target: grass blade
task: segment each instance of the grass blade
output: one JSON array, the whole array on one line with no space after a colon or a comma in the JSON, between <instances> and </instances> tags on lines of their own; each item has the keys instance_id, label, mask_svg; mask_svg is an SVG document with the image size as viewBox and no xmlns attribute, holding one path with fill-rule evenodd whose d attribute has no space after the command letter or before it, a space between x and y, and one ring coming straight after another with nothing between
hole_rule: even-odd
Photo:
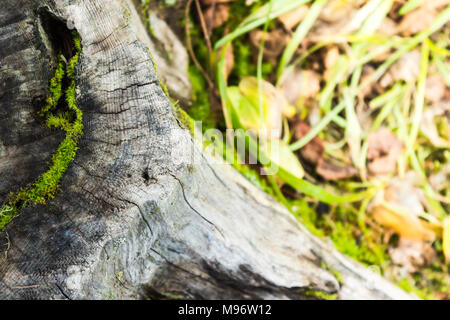
<instances>
[{"instance_id":1,"label":"grass blade","mask_svg":"<svg viewBox=\"0 0 450 320\"><path fill-rule=\"evenodd\" d=\"M302 41L313 25L317 19L323 7L329 0L316 0L311 6L308 13L304 19L297 28L291 40L286 47L284 51L278 68L277 75L277 79L280 78L283 71L286 66L291 60L295 52L300 45Z\"/></svg>"},{"instance_id":2,"label":"grass blade","mask_svg":"<svg viewBox=\"0 0 450 320\"><path fill-rule=\"evenodd\" d=\"M301 139L290 145L290 149L293 151L299 150L312 140L315 136L323 130L339 113L343 111L345 107L345 103L341 101L331 112L327 113L325 117L321 119L321 121L313 128Z\"/></svg>"},{"instance_id":3,"label":"grass blade","mask_svg":"<svg viewBox=\"0 0 450 320\"><path fill-rule=\"evenodd\" d=\"M225 44L246 33L254 29L263 25L267 20L267 12L269 11L269 7L265 5L256 12L251 15L237 28L232 32L218 41L215 45L216 50L221 47ZM310 2L310 0L276 0L273 5L272 11L269 15L269 20L272 20L287 12L288 12L306 3Z\"/></svg>"}]
</instances>

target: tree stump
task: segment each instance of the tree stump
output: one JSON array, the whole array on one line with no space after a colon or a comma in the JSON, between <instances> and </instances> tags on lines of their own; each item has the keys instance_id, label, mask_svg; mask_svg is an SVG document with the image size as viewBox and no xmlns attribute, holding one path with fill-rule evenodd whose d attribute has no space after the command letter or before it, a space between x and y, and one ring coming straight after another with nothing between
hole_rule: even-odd
<instances>
[{"instance_id":1,"label":"tree stump","mask_svg":"<svg viewBox=\"0 0 450 320\"><path fill-rule=\"evenodd\" d=\"M2 232L0 264L0 299L143 299L147 298L226 299L314 299L327 294L336 294L341 299L407 299L411 297L375 273L339 253L331 245L312 235L272 198L259 190L228 165L201 151L176 119L170 103L159 84L149 51L137 37L133 25L138 24L126 2L118 0L3 0L0 15L0 200L5 203L9 194L29 185L46 170L48 162L64 136L59 130L48 130L36 113L49 93L48 84L55 71L58 53L72 25L81 36L83 48L76 71L77 104L83 112L84 134L80 141L76 157L62 178L60 191L45 205L29 205Z\"/></svg>"}]
</instances>

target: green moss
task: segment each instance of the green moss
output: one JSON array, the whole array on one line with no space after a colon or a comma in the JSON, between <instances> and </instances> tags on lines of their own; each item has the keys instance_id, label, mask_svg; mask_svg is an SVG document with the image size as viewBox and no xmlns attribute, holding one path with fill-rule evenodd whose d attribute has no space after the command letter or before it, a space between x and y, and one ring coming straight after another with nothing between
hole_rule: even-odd
<instances>
[{"instance_id":1,"label":"green moss","mask_svg":"<svg viewBox=\"0 0 450 320\"><path fill-rule=\"evenodd\" d=\"M340 285L343 285L343 279L339 271L336 270L327 264L323 261L322 260L321 267L321 268L326 270L332 274L336 279Z\"/></svg>"},{"instance_id":2,"label":"green moss","mask_svg":"<svg viewBox=\"0 0 450 320\"><path fill-rule=\"evenodd\" d=\"M370 247L365 239L358 241L354 234L353 226L349 223L345 224L339 221L336 221L333 226L333 230L330 236L336 248L343 253L367 265L374 265L381 266L384 260L383 257L381 257Z\"/></svg>"},{"instance_id":3,"label":"green moss","mask_svg":"<svg viewBox=\"0 0 450 320\"><path fill-rule=\"evenodd\" d=\"M178 103L172 103L172 107L178 120L179 120L184 127L190 131L191 135L194 135L194 131L195 121L180 107Z\"/></svg>"},{"instance_id":4,"label":"green moss","mask_svg":"<svg viewBox=\"0 0 450 320\"><path fill-rule=\"evenodd\" d=\"M185 299L185 297L181 295L178 295L170 293L162 293L162 297L163 296L168 299L171 300L181 300Z\"/></svg>"},{"instance_id":5,"label":"green moss","mask_svg":"<svg viewBox=\"0 0 450 320\"><path fill-rule=\"evenodd\" d=\"M303 199L299 199L291 201L291 210L296 218L307 228L310 232L319 237L324 237L325 235L323 230L317 227L318 223L318 216L316 211L313 207L309 205L307 201Z\"/></svg>"},{"instance_id":6,"label":"green moss","mask_svg":"<svg viewBox=\"0 0 450 320\"><path fill-rule=\"evenodd\" d=\"M426 300L433 300L435 299L426 292L417 288L413 283L413 281L409 278L402 278L396 282L397 286L398 286L405 291L408 292L412 293L416 295L420 298Z\"/></svg>"},{"instance_id":7,"label":"green moss","mask_svg":"<svg viewBox=\"0 0 450 320\"><path fill-rule=\"evenodd\" d=\"M18 209L15 207L8 204L6 204L0 208L0 230L4 229L7 224L18 214Z\"/></svg>"},{"instance_id":8,"label":"green moss","mask_svg":"<svg viewBox=\"0 0 450 320\"><path fill-rule=\"evenodd\" d=\"M343 253L367 265L383 266L387 258L386 253L385 246L374 240L375 236L368 229L361 230L357 215L352 212L347 206L343 205L329 208L328 212L319 213L319 206L322 204L310 203L303 199L298 199L290 201L291 210L301 223L312 233L317 236L322 237L328 236L333 242L336 248Z\"/></svg>"},{"instance_id":9,"label":"green moss","mask_svg":"<svg viewBox=\"0 0 450 320\"><path fill-rule=\"evenodd\" d=\"M431 266L423 268L419 271L410 276L396 280L396 284L405 291L410 292L418 296L419 298L427 300L448 299L450 296L450 277L447 266L443 265L438 262L434 262Z\"/></svg>"},{"instance_id":10,"label":"green moss","mask_svg":"<svg viewBox=\"0 0 450 320\"><path fill-rule=\"evenodd\" d=\"M211 110L207 85L205 80L202 74L198 68L190 64L189 69L189 77L192 84L193 90L192 94L193 96L192 101L192 105L188 112L188 113L195 121L202 121L203 129L206 130L215 126L214 122L212 121Z\"/></svg>"},{"instance_id":11,"label":"green moss","mask_svg":"<svg viewBox=\"0 0 450 320\"><path fill-rule=\"evenodd\" d=\"M81 40L78 34L73 32L73 43L75 54L70 60L64 69L64 62L60 59L57 66L54 77L50 80L49 87L50 96L46 100L46 105L39 111L39 115L46 119L46 124L48 128L59 128L66 132L66 136L53 155L49 164L49 169L44 173L28 188L21 188L17 194L11 194L9 202L0 209L0 230L4 229L9 222L25 207L30 204L46 204L47 201L53 199L60 187L60 182L70 163L74 160L78 146L78 142L83 133L82 112L76 105L75 88L76 88L75 77L75 68L78 62L81 49ZM64 75L69 84L64 93L65 97L65 104L68 110L57 112L57 108L63 95Z\"/></svg>"},{"instance_id":12,"label":"green moss","mask_svg":"<svg viewBox=\"0 0 450 320\"><path fill-rule=\"evenodd\" d=\"M304 295L311 297L314 297L320 300L337 300L338 298L338 293L332 294L318 290L308 289L304 292Z\"/></svg>"},{"instance_id":13,"label":"green moss","mask_svg":"<svg viewBox=\"0 0 450 320\"><path fill-rule=\"evenodd\" d=\"M237 163L234 163L233 166L236 170L240 172L245 178L260 189L273 196L275 196L275 194L273 190L269 185L266 180L265 180L260 176L256 170L252 169L246 165L241 164Z\"/></svg>"}]
</instances>

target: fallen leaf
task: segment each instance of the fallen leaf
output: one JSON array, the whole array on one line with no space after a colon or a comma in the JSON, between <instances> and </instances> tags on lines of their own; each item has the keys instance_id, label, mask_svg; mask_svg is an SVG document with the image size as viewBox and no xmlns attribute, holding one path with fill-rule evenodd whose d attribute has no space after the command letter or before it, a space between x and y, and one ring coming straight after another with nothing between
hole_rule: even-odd
<instances>
[{"instance_id":1,"label":"fallen leaf","mask_svg":"<svg viewBox=\"0 0 450 320\"><path fill-rule=\"evenodd\" d=\"M402 178L396 177L392 178L388 186L385 190L383 199L389 203L401 207L406 208L406 212L417 217L421 215L424 211L423 204L422 206L424 196L423 192L420 188L420 179L417 174L413 171L408 171Z\"/></svg>"},{"instance_id":2,"label":"fallen leaf","mask_svg":"<svg viewBox=\"0 0 450 320\"><path fill-rule=\"evenodd\" d=\"M282 114L291 114L292 108L288 103L282 93L269 82L261 79L262 109L263 113L262 117L263 123L261 123L261 119L259 107L260 100L259 96L258 81L257 77L246 77L241 80L238 88L232 87L228 87L228 97L233 108L236 114L236 117L244 129L251 129L256 130L259 136L267 140L270 138L280 138L282 130Z\"/></svg>"},{"instance_id":3,"label":"fallen leaf","mask_svg":"<svg viewBox=\"0 0 450 320\"><path fill-rule=\"evenodd\" d=\"M432 102L437 102L443 99L445 95L446 87L445 81L441 74L436 74L428 77L426 82L425 97L426 99Z\"/></svg>"},{"instance_id":4,"label":"fallen leaf","mask_svg":"<svg viewBox=\"0 0 450 320\"><path fill-rule=\"evenodd\" d=\"M317 164L322 157L324 152L324 146L322 141L316 136L307 144L302 148L299 151L301 155L304 159L312 164ZM304 121L299 120L295 123L294 128L294 135L297 140L302 139L312 128Z\"/></svg>"},{"instance_id":5,"label":"fallen leaf","mask_svg":"<svg viewBox=\"0 0 450 320\"><path fill-rule=\"evenodd\" d=\"M262 90L263 96L263 102L268 102L267 109L264 109L266 120L270 122L271 111L281 110L281 113L287 116L291 113L291 107L282 92L274 86L269 82L261 79ZM239 87L241 91L251 99L254 99L254 102L258 105L257 101L258 97L258 79L255 77L246 77L241 80ZM278 112L276 112L275 117L276 119L278 116Z\"/></svg>"},{"instance_id":6,"label":"fallen leaf","mask_svg":"<svg viewBox=\"0 0 450 320\"><path fill-rule=\"evenodd\" d=\"M317 96L320 90L320 78L319 74L311 70L301 70L295 69L290 72L286 73L283 77L280 82L280 89L283 94L286 98L289 104L296 106L299 104L300 98L311 98Z\"/></svg>"},{"instance_id":7,"label":"fallen leaf","mask_svg":"<svg viewBox=\"0 0 450 320\"><path fill-rule=\"evenodd\" d=\"M385 128L382 128L369 134L367 157L369 161L367 166L371 175L379 175L392 173L396 168L397 159L403 150L403 142L398 139L391 131Z\"/></svg>"},{"instance_id":8,"label":"fallen leaf","mask_svg":"<svg viewBox=\"0 0 450 320\"><path fill-rule=\"evenodd\" d=\"M396 210L393 210L382 204L378 204L380 205L373 206L371 210L371 214L376 222L384 227L391 228L401 236L409 239L424 240L433 241L435 238L435 233L423 226L420 219L414 216L407 213L400 213Z\"/></svg>"},{"instance_id":9,"label":"fallen leaf","mask_svg":"<svg viewBox=\"0 0 450 320\"><path fill-rule=\"evenodd\" d=\"M429 27L435 18L438 13L434 8L430 8L426 6L423 6L405 15L398 27L398 29L403 36L409 36L418 33L423 30Z\"/></svg>"},{"instance_id":10,"label":"fallen leaf","mask_svg":"<svg viewBox=\"0 0 450 320\"><path fill-rule=\"evenodd\" d=\"M233 69L235 64L235 60L234 56L233 47L231 44L229 44L226 49L225 54L225 71L226 79L228 78L231 73Z\"/></svg>"},{"instance_id":11,"label":"fallen leaf","mask_svg":"<svg viewBox=\"0 0 450 320\"><path fill-rule=\"evenodd\" d=\"M443 104L438 104L431 108L423 112L421 121L420 128L422 132L430 141L435 147L446 148L450 148L450 141L441 137L434 122L435 118L439 116L444 116L446 112L450 112L450 103L441 103Z\"/></svg>"},{"instance_id":12,"label":"fallen leaf","mask_svg":"<svg viewBox=\"0 0 450 320\"><path fill-rule=\"evenodd\" d=\"M379 86L379 84L371 78L373 73L375 72L375 68L374 67L369 65L364 65L363 70L361 78L361 83L364 84L361 91L360 92L361 97L364 97L370 94L374 88L375 87Z\"/></svg>"},{"instance_id":13,"label":"fallen leaf","mask_svg":"<svg viewBox=\"0 0 450 320\"><path fill-rule=\"evenodd\" d=\"M433 241L436 237L441 235L441 225L434 222L433 223L426 221L421 218L425 213L423 204L425 200L425 196L423 192L420 188L420 180L414 171L408 171L402 179L397 177L393 178L387 188L378 192L369 205L368 211L377 223L385 227L392 229L402 237L415 240L422 240Z\"/></svg>"},{"instance_id":14,"label":"fallen leaf","mask_svg":"<svg viewBox=\"0 0 450 320\"><path fill-rule=\"evenodd\" d=\"M281 28L265 33L264 50L264 57L270 61L276 62L276 60L283 51L289 40L290 36L286 34ZM254 48L259 50L261 43L262 38L264 34L264 31L257 29L255 29L250 32L250 40Z\"/></svg>"},{"instance_id":15,"label":"fallen leaf","mask_svg":"<svg viewBox=\"0 0 450 320\"><path fill-rule=\"evenodd\" d=\"M331 46L327 51L325 55L324 62L325 70L324 74L324 78L325 80L329 80L332 71L339 57L339 49L335 46Z\"/></svg>"},{"instance_id":16,"label":"fallen leaf","mask_svg":"<svg viewBox=\"0 0 450 320\"><path fill-rule=\"evenodd\" d=\"M435 251L430 243L422 241L406 239L407 238L400 238L397 247L389 249L389 254L394 264L402 266L408 273L412 273L416 272L419 268L427 266L434 260L436 259L436 255Z\"/></svg>"},{"instance_id":17,"label":"fallen leaf","mask_svg":"<svg viewBox=\"0 0 450 320\"><path fill-rule=\"evenodd\" d=\"M319 158L318 164L316 168L316 172L324 179L330 181L336 181L358 176L359 172L357 169L349 165L345 165L343 166L331 163L330 161L323 159L325 158Z\"/></svg>"},{"instance_id":18,"label":"fallen leaf","mask_svg":"<svg viewBox=\"0 0 450 320\"><path fill-rule=\"evenodd\" d=\"M297 8L286 13L280 16L278 19L283 25L286 30L291 30L296 26L304 19L307 14L310 8L306 5L302 5Z\"/></svg>"},{"instance_id":19,"label":"fallen leaf","mask_svg":"<svg viewBox=\"0 0 450 320\"><path fill-rule=\"evenodd\" d=\"M211 5L215 3L215 4L226 3L232 2L237 0L200 0L200 2L204 5Z\"/></svg>"},{"instance_id":20,"label":"fallen leaf","mask_svg":"<svg viewBox=\"0 0 450 320\"><path fill-rule=\"evenodd\" d=\"M356 13L361 5L367 1L361 0L348 1L336 0L330 0L327 4L323 9L319 18L327 22L346 21L350 20L351 16Z\"/></svg>"},{"instance_id":21,"label":"fallen leaf","mask_svg":"<svg viewBox=\"0 0 450 320\"><path fill-rule=\"evenodd\" d=\"M204 16L207 26L208 30L211 30L217 28L221 26L227 21L228 21L230 13L229 12L229 5L223 4L219 4L215 6L208 6L204 11Z\"/></svg>"},{"instance_id":22,"label":"fallen leaf","mask_svg":"<svg viewBox=\"0 0 450 320\"><path fill-rule=\"evenodd\" d=\"M422 5L425 6L430 9L437 9L444 6L449 5L450 5L450 0L435 0L431 1L424 1Z\"/></svg>"},{"instance_id":23,"label":"fallen leaf","mask_svg":"<svg viewBox=\"0 0 450 320\"><path fill-rule=\"evenodd\" d=\"M298 159L295 155L290 149L288 145L284 141L277 139L271 139L267 140L265 144L261 146L261 150L270 161L272 163L277 165L281 169L287 172L293 176L299 179L303 178L304 174L303 168Z\"/></svg>"},{"instance_id":24,"label":"fallen leaf","mask_svg":"<svg viewBox=\"0 0 450 320\"><path fill-rule=\"evenodd\" d=\"M450 188L450 163L446 163L443 168L436 173L430 176L429 181L433 189L438 192L445 189L446 188Z\"/></svg>"},{"instance_id":25,"label":"fallen leaf","mask_svg":"<svg viewBox=\"0 0 450 320\"><path fill-rule=\"evenodd\" d=\"M402 31L402 34L408 36L417 33L430 26L433 21L437 15L440 11L440 8L450 5L450 0L435 0L431 1L423 1L422 5L416 9L405 15L399 26L399 30Z\"/></svg>"},{"instance_id":26,"label":"fallen leaf","mask_svg":"<svg viewBox=\"0 0 450 320\"><path fill-rule=\"evenodd\" d=\"M382 78L380 81L380 85L383 87L387 87L392 85L395 81L402 80L406 82L414 82L417 78L419 73L420 63L420 54L419 50L414 50L405 54L395 63L391 67L388 71Z\"/></svg>"},{"instance_id":27,"label":"fallen leaf","mask_svg":"<svg viewBox=\"0 0 450 320\"><path fill-rule=\"evenodd\" d=\"M359 19L356 23L352 23L357 14L361 10L361 6L367 1L363 0L348 1L336 0L329 0L322 10L318 20L316 22L308 37L313 42L320 42L330 37L340 34L344 34L351 33L352 29L358 29L360 25L363 21Z\"/></svg>"},{"instance_id":28,"label":"fallen leaf","mask_svg":"<svg viewBox=\"0 0 450 320\"><path fill-rule=\"evenodd\" d=\"M230 104L235 115L235 117L232 117L233 121L233 127L237 128L241 127L247 130L257 130L261 128L261 122L260 117L258 111L252 103L243 95L238 87L227 87L227 97Z\"/></svg>"},{"instance_id":29,"label":"fallen leaf","mask_svg":"<svg viewBox=\"0 0 450 320\"><path fill-rule=\"evenodd\" d=\"M444 220L443 225L443 250L446 262L450 262L450 217L446 217Z\"/></svg>"},{"instance_id":30,"label":"fallen leaf","mask_svg":"<svg viewBox=\"0 0 450 320\"><path fill-rule=\"evenodd\" d=\"M385 18L384 18L378 30L379 33L387 35L392 36L396 35L398 32L397 24L391 19L387 17Z\"/></svg>"},{"instance_id":31,"label":"fallen leaf","mask_svg":"<svg viewBox=\"0 0 450 320\"><path fill-rule=\"evenodd\" d=\"M332 46L327 49L327 53L325 55L324 64L326 69L330 69L335 65L340 53L338 47L334 46Z\"/></svg>"}]
</instances>

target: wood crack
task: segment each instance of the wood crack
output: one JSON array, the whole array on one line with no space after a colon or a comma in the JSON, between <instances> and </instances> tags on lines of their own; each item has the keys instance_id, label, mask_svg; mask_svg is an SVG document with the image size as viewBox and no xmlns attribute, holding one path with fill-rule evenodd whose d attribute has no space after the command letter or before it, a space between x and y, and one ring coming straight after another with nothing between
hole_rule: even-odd
<instances>
[{"instance_id":1,"label":"wood crack","mask_svg":"<svg viewBox=\"0 0 450 320\"><path fill-rule=\"evenodd\" d=\"M216 229L221 235L225 240L225 237L222 231L216 225L206 218L198 211L194 208L188 200L185 191L184 186L180 179L175 176L174 174L170 173L170 174L179 184L180 185L183 197L186 203L192 211L196 213L198 215L205 221Z\"/></svg>"}]
</instances>

